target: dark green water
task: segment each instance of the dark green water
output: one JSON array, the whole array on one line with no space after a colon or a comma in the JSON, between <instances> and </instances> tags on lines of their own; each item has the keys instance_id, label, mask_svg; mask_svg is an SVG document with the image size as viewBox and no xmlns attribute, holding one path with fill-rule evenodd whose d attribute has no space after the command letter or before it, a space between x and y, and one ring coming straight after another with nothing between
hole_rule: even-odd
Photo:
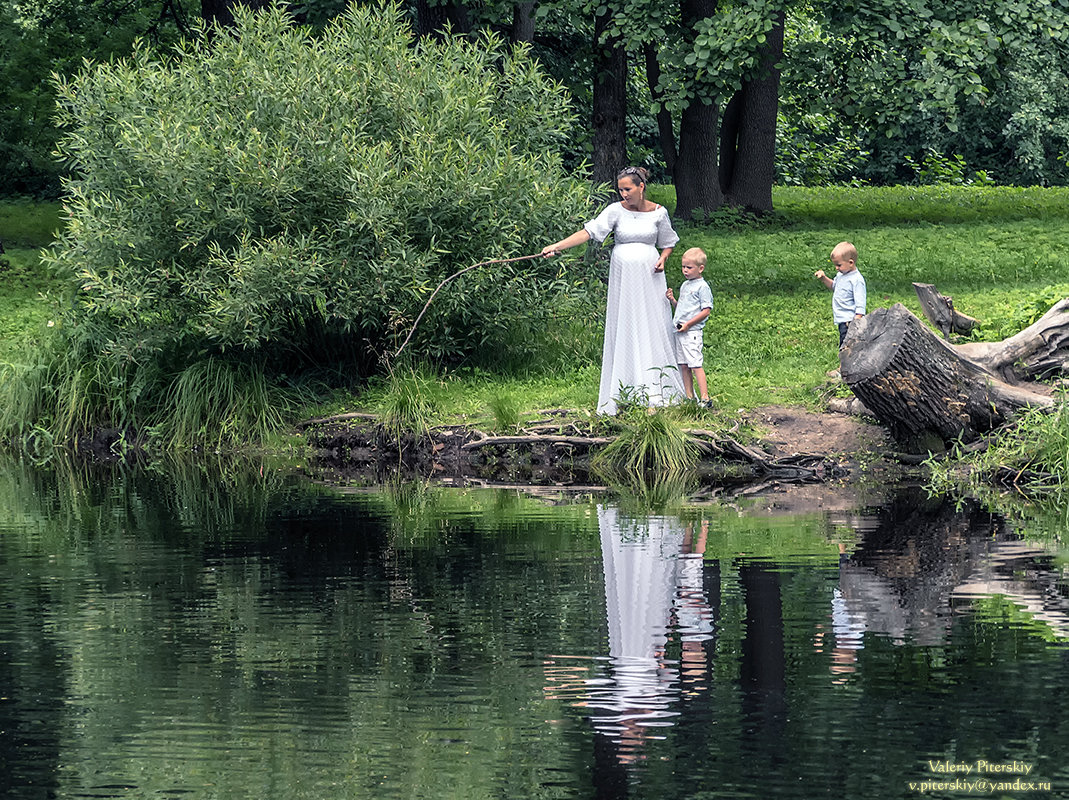
<instances>
[{"instance_id":1,"label":"dark green water","mask_svg":"<svg viewBox=\"0 0 1069 800\"><path fill-rule=\"evenodd\" d=\"M600 498L532 497L519 492L408 487L347 493L268 471L195 467L117 472L33 467L0 459L0 798L152 797L233 798L757 798L1054 797L1069 794L1069 587L1059 530L1021 531L990 513L902 491L878 507L772 515L732 505L674 504L658 513Z\"/></svg>"}]
</instances>

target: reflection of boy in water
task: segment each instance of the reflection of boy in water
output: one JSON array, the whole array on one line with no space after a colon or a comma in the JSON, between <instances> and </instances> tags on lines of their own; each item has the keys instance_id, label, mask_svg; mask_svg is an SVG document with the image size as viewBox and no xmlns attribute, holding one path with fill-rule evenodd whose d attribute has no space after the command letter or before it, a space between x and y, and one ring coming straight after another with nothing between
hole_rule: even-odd
<instances>
[{"instance_id":1,"label":"reflection of boy in water","mask_svg":"<svg viewBox=\"0 0 1069 800\"><path fill-rule=\"evenodd\" d=\"M850 611L847 605L842 586L844 574L844 568L848 566L849 557L843 544L839 542L839 584L833 588L831 607L831 625L833 637L830 672L835 676L832 683L845 684L850 674L856 672L857 652L863 648L863 639L865 624L861 616ZM823 651L824 641L824 633L823 626L819 626L815 639L815 646L818 651Z\"/></svg>"},{"instance_id":2,"label":"reflection of boy in water","mask_svg":"<svg viewBox=\"0 0 1069 800\"><path fill-rule=\"evenodd\" d=\"M708 601L704 584L704 555L708 534L708 522L703 519L696 537L693 522L686 525L682 554L679 558L680 567L674 604L674 617L681 641L681 656L680 675L684 696L695 696L708 688L705 684L707 661L704 643L713 638L714 622L712 609Z\"/></svg>"},{"instance_id":3,"label":"reflection of boy in water","mask_svg":"<svg viewBox=\"0 0 1069 800\"><path fill-rule=\"evenodd\" d=\"M832 662L831 671L833 675L841 675L837 682L845 682L845 676L856 671L857 652L863 648L863 638L865 627L863 618L859 615L851 613L844 598L842 586L843 570L850 558L840 542L839 551L840 586L833 588L832 607L832 627L835 643L832 653Z\"/></svg>"}]
</instances>

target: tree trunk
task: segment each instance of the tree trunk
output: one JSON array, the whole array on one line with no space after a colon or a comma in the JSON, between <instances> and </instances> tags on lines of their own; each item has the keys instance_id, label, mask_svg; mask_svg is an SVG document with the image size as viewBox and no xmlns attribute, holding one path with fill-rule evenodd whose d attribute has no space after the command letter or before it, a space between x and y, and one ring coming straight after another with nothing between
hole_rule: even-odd
<instances>
[{"instance_id":1,"label":"tree trunk","mask_svg":"<svg viewBox=\"0 0 1069 800\"><path fill-rule=\"evenodd\" d=\"M525 42L530 43L534 41L535 26L534 21L535 2L518 2L514 5L511 32L511 43Z\"/></svg>"},{"instance_id":2,"label":"tree trunk","mask_svg":"<svg viewBox=\"0 0 1069 800\"><path fill-rule=\"evenodd\" d=\"M721 116L719 150L719 180L722 193L727 193L730 188L732 179L735 169L736 155L741 119L741 110L743 105L742 90L733 95L726 105Z\"/></svg>"},{"instance_id":3,"label":"tree trunk","mask_svg":"<svg viewBox=\"0 0 1069 800\"><path fill-rule=\"evenodd\" d=\"M668 176L674 176L677 155L674 128L670 111L660 104L656 116L658 131L658 136ZM656 46L648 42L644 44L644 52L648 87L652 98L654 102L660 103L663 95L659 87L661 74Z\"/></svg>"},{"instance_id":4,"label":"tree trunk","mask_svg":"<svg viewBox=\"0 0 1069 800\"><path fill-rule=\"evenodd\" d=\"M239 4L255 10L260 10L269 7L269 0L201 0L201 13L204 20L209 23L215 23L221 26L230 26L234 25L233 8Z\"/></svg>"},{"instance_id":5,"label":"tree trunk","mask_svg":"<svg viewBox=\"0 0 1069 800\"><path fill-rule=\"evenodd\" d=\"M625 120L626 110L626 78L627 72L626 53L617 39L605 40L604 34L611 20L611 15L607 10L595 18L593 102L593 182L614 184L616 173L627 164L627 153Z\"/></svg>"},{"instance_id":6,"label":"tree trunk","mask_svg":"<svg viewBox=\"0 0 1069 800\"><path fill-rule=\"evenodd\" d=\"M772 187L775 175L775 143L780 75L777 65L782 58L784 34L784 13L781 9L776 14L762 53L762 76L745 81L741 92L737 135L732 143L734 147L729 180L724 187L725 201L729 204L760 212L772 211ZM723 164L726 157L722 144L720 157Z\"/></svg>"},{"instance_id":7,"label":"tree trunk","mask_svg":"<svg viewBox=\"0 0 1069 800\"><path fill-rule=\"evenodd\" d=\"M680 118L678 155L673 179L677 192L676 216L682 219L702 218L716 211L723 204L723 195L719 183L717 150L717 139L719 108L711 99L695 96L682 112ZM695 31L702 21L716 13L717 0L681 0L681 19L683 30Z\"/></svg>"},{"instance_id":8,"label":"tree trunk","mask_svg":"<svg viewBox=\"0 0 1069 800\"><path fill-rule=\"evenodd\" d=\"M841 376L865 406L908 452L942 451L953 440L968 442L1009 420L1020 409L1031 406L1050 406L1053 402L1040 386L1033 389L1009 385L989 366L1006 358L1008 353L1041 352L1045 349L1022 340L1007 348L1010 343L1028 331L991 348L989 358L970 357L964 349L945 343L900 303L889 309L880 309L852 323L840 354Z\"/></svg>"},{"instance_id":9,"label":"tree trunk","mask_svg":"<svg viewBox=\"0 0 1069 800\"><path fill-rule=\"evenodd\" d=\"M723 203L723 195L719 186L717 163L717 131L718 110L715 104L705 104L696 98L681 114L679 144L679 151L674 178L677 193L676 216L682 219L701 219L715 212Z\"/></svg>"},{"instance_id":10,"label":"tree trunk","mask_svg":"<svg viewBox=\"0 0 1069 800\"><path fill-rule=\"evenodd\" d=\"M429 0L416 0L416 21L415 26L416 32L420 37L429 36L439 39L443 37L447 28L451 28L454 33L463 34L470 33L471 27L470 16L464 3L457 0L449 2L433 3Z\"/></svg>"}]
</instances>

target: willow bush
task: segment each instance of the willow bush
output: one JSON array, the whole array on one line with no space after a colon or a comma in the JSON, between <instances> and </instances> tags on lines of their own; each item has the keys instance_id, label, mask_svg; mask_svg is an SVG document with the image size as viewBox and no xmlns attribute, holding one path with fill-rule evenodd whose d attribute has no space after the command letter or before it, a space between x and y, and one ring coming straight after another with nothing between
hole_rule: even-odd
<instances>
[{"instance_id":1,"label":"willow bush","mask_svg":"<svg viewBox=\"0 0 1069 800\"><path fill-rule=\"evenodd\" d=\"M45 259L72 288L68 315L61 326L76 369L96 360L119 365L93 374L158 375L158 385L140 387L128 403L97 403L100 413L66 413L92 425L167 425L173 416L171 383L198 362L214 359L254 365L270 376L343 365L350 376L372 373L399 344L440 280L474 263L536 252L588 214L589 187L566 174L557 151L572 123L564 89L545 77L524 47L509 50L495 38L416 40L397 6L354 6L319 34L300 27L280 8L254 14L237 11L237 26L186 42L170 55L140 45L127 60L90 67L71 80L57 80L61 121L67 132L60 149L75 177L66 184L66 227ZM498 366L538 354L550 311L563 292L577 293L555 260L537 259L468 271L437 296L406 349L428 361ZM130 392L131 380L112 380L109 392ZM124 409L124 421L107 417L116 404Z\"/></svg>"}]
</instances>

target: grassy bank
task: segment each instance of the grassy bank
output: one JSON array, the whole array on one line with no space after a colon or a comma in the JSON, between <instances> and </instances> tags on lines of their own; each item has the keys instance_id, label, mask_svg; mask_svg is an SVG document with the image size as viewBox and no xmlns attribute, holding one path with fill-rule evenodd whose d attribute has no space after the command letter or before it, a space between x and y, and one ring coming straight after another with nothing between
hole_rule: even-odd
<instances>
[{"instance_id":1,"label":"grassy bank","mask_svg":"<svg viewBox=\"0 0 1069 800\"><path fill-rule=\"evenodd\" d=\"M52 288L52 282L41 266L38 252L50 243L60 223L58 203L0 202L0 239L5 251L0 257L0 360L10 359L18 353L26 342L31 342L44 334L53 310L53 304L42 296Z\"/></svg>"},{"instance_id":2,"label":"grassy bank","mask_svg":"<svg viewBox=\"0 0 1069 800\"><path fill-rule=\"evenodd\" d=\"M901 302L920 315L912 282L934 283L962 311L983 321L980 338L997 340L1021 329L1069 291L1069 190L962 187L825 188L821 189L783 188L774 193L777 215L757 224L726 213L709 225L679 225L682 240L669 263L669 284L681 284L680 255L689 246L701 246L710 254L706 277L714 291L716 307L706 330L706 362L714 401L725 413L769 403L819 405L826 371L837 366L836 333L830 318L830 294L811 276L816 269L829 269L828 253L839 240L853 240L860 252L859 266L869 285L869 310ZM490 424L496 408L516 406L521 413L549 407L594 408L599 374L600 326L596 313L586 324L573 326L590 338L573 349L586 355L530 374L501 375L461 368L430 383L425 395L435 422L463 418L476 424ZM59 223L56 206L0 205L0 236L8 252L0 296L0 357L9 358L19 345L42 335L53 308L41 295L51 284L39 267L36 253ZM375 409L383 396L385 385L373 382L354 396L339 396L321 408L307 409L308 416L335 411ZM669 188L659 187L655 198L672 208L675 200ZM579 261L580 254L571 250L563 258ZM604 276L591 274L587 280L600 281ZM531 242L532 253L545 243Z\"/></svg>"}]
</instances>

